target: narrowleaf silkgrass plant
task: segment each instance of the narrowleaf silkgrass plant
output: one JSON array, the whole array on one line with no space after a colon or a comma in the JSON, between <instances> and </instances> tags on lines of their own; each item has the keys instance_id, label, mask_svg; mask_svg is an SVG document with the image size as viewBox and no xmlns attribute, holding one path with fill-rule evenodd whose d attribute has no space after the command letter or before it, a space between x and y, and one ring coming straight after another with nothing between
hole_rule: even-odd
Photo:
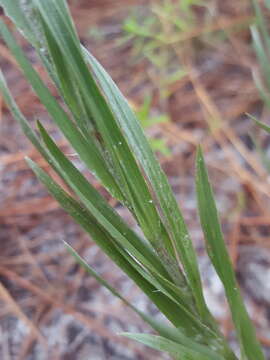
<instances>
[{"instance_id":1,"label":"narrowleaf silkgrass plant","mask_svg":"<svg viewBox=\"0 0 270 360\"><path fill-rule=\"evenodd\" d=\"M136 118L122 95L107 73L95 59L80 43L64 0L0 0L1 4L18 29L31 43L59 92L67 110L55 99L28 60L3 22L0 26L1 35L36 94L47 110L50 116L88 169L93 173L110 193L115 198L128 208L138 223L145 237L140 236L128 226L59 148L39 121L37 135L17 106L9 91L2 74L0 80L0 88L5 102L29 139L55 171L72 190L70 195L30 159L25 159L36 175L60 204L91 237L109 258L119 266L139 287L166 317L170 325L155 320L133 306L103 279L66 243L67 249L87 271L149 324L157 334L124 334L156 349L170 353L174 359L233 360L238 359L220 331L205 302L195 252L185 223L167 180L152 152ZM263 360L264 356L256 337L254 329L242 300L233 269L223 239L216 208L202 153L199 148L196 163L196 182L199 213L209 256L224 286L238 339L243 360Z\"/></svg>"}]
</instances>

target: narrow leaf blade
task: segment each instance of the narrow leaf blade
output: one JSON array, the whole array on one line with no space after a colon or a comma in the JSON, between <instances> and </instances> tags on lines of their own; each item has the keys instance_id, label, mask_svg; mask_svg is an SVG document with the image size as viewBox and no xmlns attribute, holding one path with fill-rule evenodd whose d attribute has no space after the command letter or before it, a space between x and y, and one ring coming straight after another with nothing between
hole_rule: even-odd
<instances>
[{"instance_id":1,"label":"narrow leaf blade","mask_svg":"<svg viewBox=\"0 0 270 360\"><path fill-rule=\"evenodd\" d=\"M249 114L248 115L257 125L268 133L270 134L270 126L269 126L266 124L260 121L255 117Z\"/></svg>"},{"instance_id":2,"label":"narrow leaf blade","mask_svg":"<svg viewBox=\"0 0 270 360\"><path fill-rule=\"evenodd\" d=\"M153 335L147 334L142 334L122 333L121 335L137 341L142 343L150 347L159 351L163 351L168 353L173 356L178 356L183 360L221 360L224 358L218 355L211 354L211 352L207 352L207 355L204 355L202 351L198 352L192 349L172 341L160 336Z\"/></svg>"},{"instance_id":3,"label":"narrow leaf blade","mask_svg":"<svg viewBox=\"0 0 270 360\"><path fill-rule=\"evenodd\" d=\"M235 325L243 356L250 360L258 359L263 360L264 356L260 346L257 340L254 328L243 303L232 265L225 244L223 237L216 207L211 186L209 182L208 176L201 149L199 148L197 153L196 166L196 186L198 203L200 219L204 234L207 246L208 254L223 284L232 315L233 320Z\"/></svg>"}]
</instances>

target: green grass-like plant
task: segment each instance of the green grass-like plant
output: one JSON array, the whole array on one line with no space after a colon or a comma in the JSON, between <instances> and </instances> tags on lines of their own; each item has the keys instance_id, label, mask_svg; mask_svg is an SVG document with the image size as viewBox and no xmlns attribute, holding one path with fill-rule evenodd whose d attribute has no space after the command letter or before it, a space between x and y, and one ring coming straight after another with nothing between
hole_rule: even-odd
<instances>
[{"instance_id":1,"label":"green grass-like plant","mask_svg":"<svg viewBox=\"0 0 270 360\"><path fill-rule=\"evenodd\" d=\"M146 131L155 125L163 123L167 123L170 121L168 115L164 114L151 115L151 103L152 97L150 96L146 96L143 103L137 110L136 108L135 114L141 125L144 131ZM147 139L153 151L161 154L166 157L170 155L171 153L170 149L166 144L165 138L159 138L151 137Z\"/></svg>"},{"instance_id":2,"label":"green grass-like plant","mask_svg":"<svg viewBox=\"0 0 270 360\"><path fill-rule=\"evenodd\" d=\"M123 21L123 34L118 43L121 45L127 42L132 44L131 57L132 61L138 62L146 59L152 65L153 75L153 79L160 92L160 96L164 99L168 97L171 93L170 87L174 84L182 79L187 73L181 58L183 54L184 44L196 27L196 18L194 14L193 8L197 6L203 6L203 1L199 0L165 0L158 0L142 7L135 7L127 18Z\"/></svg>"},{"instance_id":3,"label":"green grass-like plant","mask_svg":"<svg viewBox=\"0 0 270 360\"><path fill-rule=\"evenodd\" d=\"M67 249L82 266L104 286L119 298L153 328L156 334L123 334L154 348L168 353L178 360L237 360L236 356L221 333L205 302L196 256L185 222L167 180L148 143L135 116L125 99L104 69L80 43L64 0L0 0L0 4L19 30L33 46L62 98L65 108L56 100L24 54L5 24L1 21L0 28L1 35L33 89L50 116L84 164L100 181L112 196L128 208L138 223L145 237L140 236L130 228L59 148L42 124L38 121L38 134L32 129L11 95L2 74L0 78L0 90L7 105L29 139L41 154L72 191L71 196L31 159L25 159L36 175L65 210L91 237L107 256L129 276L167 318L168 323L158 321L137 309L103 279L66 243ZM199 214L209 256L223 284L231 312L243 360L264 360L264 355L256 338L254 329L242 300L233 269L223 239L216 208L202 153L199 148L196 161L196 183Z\"/></svg>"},{"instance_id":4,"label":"green grass-like plant","mask_svg":"<svg viewBox=\"0 0 270 360\"><path fill-rule=\"evenodd\" d=\"M270 55L270 34L268 29L267 24L266 18L258 1L256 0L252 0L253 5L255 14L255 20L254 24L250 27L253 45L258 61L260 67L261 73L253 72L253 78L256 85L259 91L261 97L267 107L270 107L270 61L269 63ZM269 0L264 0L263 4L266 8L270 10L270 4Z\"/></svg>"},{"instance_id":5,"label":"green grass-like plant","mask_svg":"<svg viewBox=\"0 0 270 360\"><path fill-rule=\"evenodd\" d=\"M269 11L270 9L270 1L266 0L261 4L256 0L252 0L255 16L255 20L253 24L250 28L252 40L253 47L256 55L259 67L259 71L253 69L253 79L264 105L268 108L270 108L270 38L270 33L267 24L267 20L264 12L262 6L264 6L264 10ZM270 167L269 160L265 151L258 140L251 136L252 139L261 162L267 171L270 172ZM267 125L263 124L253 116L249 115L250 118L258 125L268 131Z\"/></svg>"}]
</instances>

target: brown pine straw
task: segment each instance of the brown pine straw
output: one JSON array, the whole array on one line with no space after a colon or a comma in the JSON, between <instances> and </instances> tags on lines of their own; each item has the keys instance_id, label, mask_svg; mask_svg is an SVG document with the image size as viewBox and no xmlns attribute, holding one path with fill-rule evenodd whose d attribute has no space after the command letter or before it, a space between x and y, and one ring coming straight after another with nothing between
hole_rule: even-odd
<instances>
[{"instance_id":1,"label":"brown pine straw","mask_svg":"<svg viewBox=\"0 0 270 360\"><path fill-rule=\"evenodd\" d=\"M143 351L137 348L135 344L130 343L125 337L120 337L114 334L109 330L102 325L101 322L93 318L90 318L85 315L77 310L71 305L65 302L56 295L58 294L51 294L32 283L31 281L20 276L14 272L5 268L0 267L0 274L5 276L18 285L23 288L29 291L47 304L60 309L65 313L71 315L82 324L93 330L98 334L104 337L109 338L114 341L121 344L126 345L128 344L129 348L134 348L138 354L143 355L144 353ZM12 299L8 294L6 290L3 297L8 303L10 300L14 311L31 329L33 331L35 330L34 326L25 316L20 310L17 304ZM37 339L41 340L42 338L36 330L35 333ZM0 286L1 296L2 292L3 285Z\"/></svg>"},{"instance_id":2,"label":"brown pine straw","mask_svg":"<svg viewBox=\"0 0 270 360\"><path fill-rule=\"evenodd\" d=\"M28 326L32 334L35 335L36 339L40 341L40 342L44 347L44 348L48 350L48 345L46 340L34 323L30 320L28 318L23 312L16 301L13 298L8 291L0 281L0 298L5 302L7 306L7 310L11 312L15 315Z\"/></svg>"}]
</instances>

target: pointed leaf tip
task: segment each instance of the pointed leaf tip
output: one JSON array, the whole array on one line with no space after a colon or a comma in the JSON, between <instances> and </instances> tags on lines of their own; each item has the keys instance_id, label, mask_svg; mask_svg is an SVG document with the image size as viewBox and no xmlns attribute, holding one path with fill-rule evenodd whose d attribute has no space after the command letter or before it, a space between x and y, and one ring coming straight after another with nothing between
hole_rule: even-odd
<instances>
[{"instance_id":1,"label":"pointed leaf tip","mask_svg":"<svg viewBox=\"0 0 270 360\"><path fill-rule=\"evenodd\" d=\"M267 132L270 133L270 126L269 126L266 124L260 121L254 116L250 114L247 114L251 120L255 122L258 126Z\"/></svg>"}]
</instances>

